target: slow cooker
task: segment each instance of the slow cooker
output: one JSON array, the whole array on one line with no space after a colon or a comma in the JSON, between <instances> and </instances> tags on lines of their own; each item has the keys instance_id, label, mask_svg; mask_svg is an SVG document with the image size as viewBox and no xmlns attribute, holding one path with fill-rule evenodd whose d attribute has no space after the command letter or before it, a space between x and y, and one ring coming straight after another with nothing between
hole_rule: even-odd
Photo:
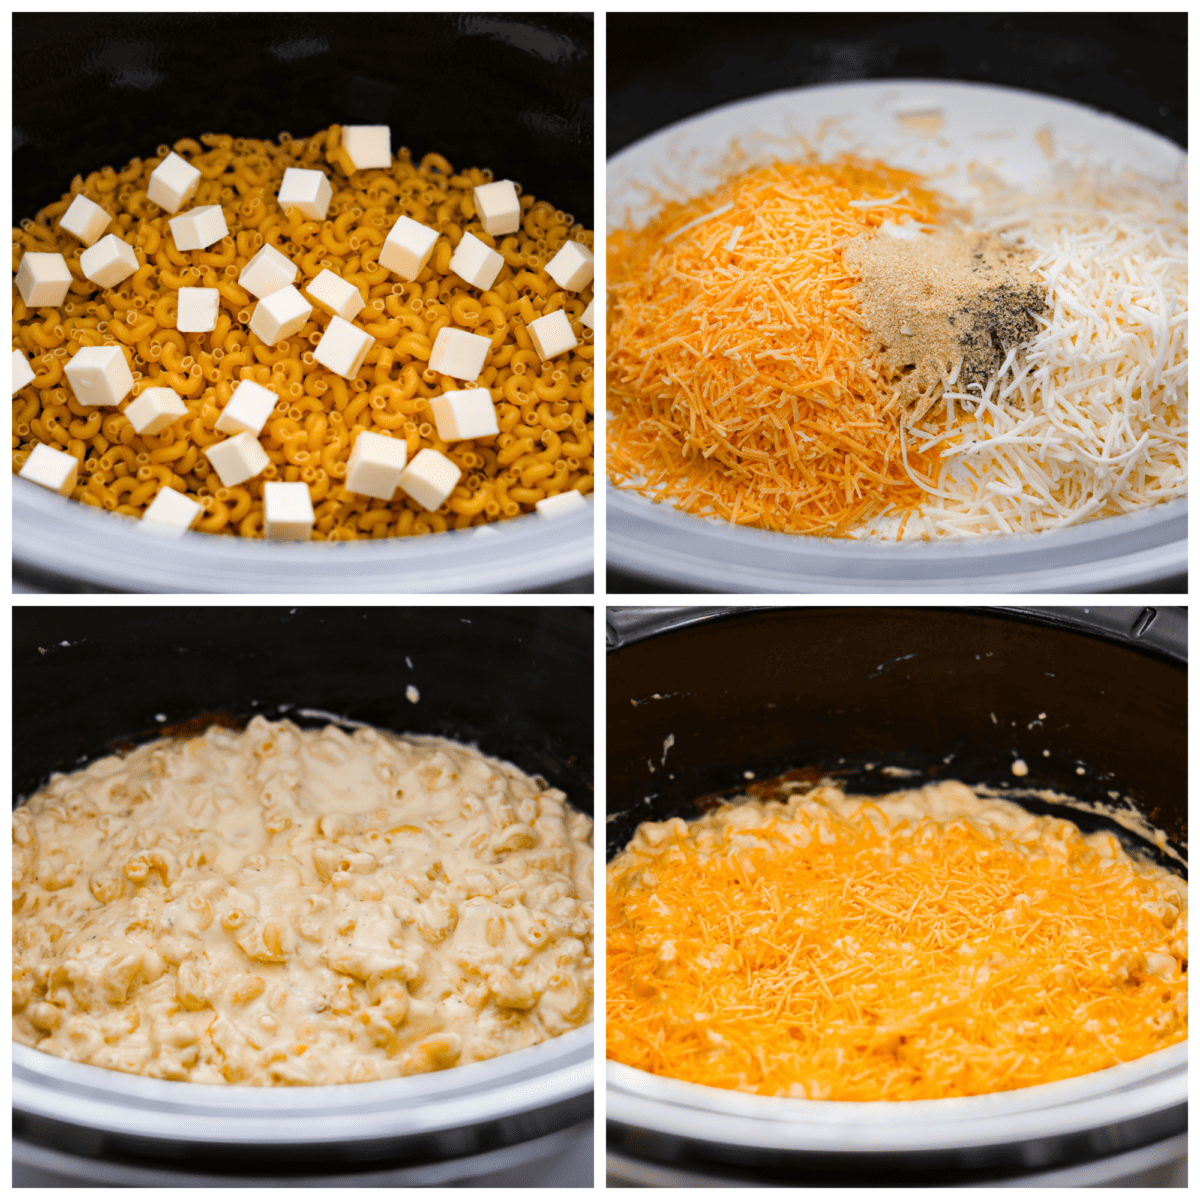
<instances>
[{"instance_id":1,"label":"slow cooker","mask_svg":"<svg viewBox=\"0 0 1200 1200\"><path fill-rule=\"evenodd\" d=\"M237 720L260 714L312 727L331 721L453 738L542 776L585 813L593 811L593 712L591 680L593 656L590 608L100 608L19 608L15 615L14 694L20 698L15 719L14 796L29 796L55 771L73 771L96 757L158 737L185 722L194 733L209 719ZM21 1045L13 1045L14 1183L21 1187L69 1183L111 1186L424 1186L469 1182L592 1185L593 1037L589 1026L522 1051L433 1074L370 1083L308 1088L219 1087L150 1079L63 1060Z\"/></svg>"},{"instance_id":2,"label":"slow cooker","mask_svg":"<svg viewBox=\"0 0 1200 1200\"><path fill-rule=\"evenodd\" d=\"M444 154L455 165L484 165L561 207L590 228L593 213L592 20L590 15L343 13L75 14L68 22L48 14L18 14L14 20L14 217L19 219L62 197L74 175L153 153L155 146L211 131L274 139L285 129L300 137L337 122L391 125L394 144ZM593 507L552 520L529 516L495 524L495 537L471 531L362 544L292 546L191 533L176 540L146 537L144 530L16 479L13 484L13 549L15 577L22 591L202 592L287 593L591 591Z\"/></svg>"},{"instance_id":3,"label":"slow cooker","mask_svg":"<svg viewBox=\"0 0 1200 1200\"><path fill-rule=\"evenodd\" d=\"M963 164L973 161L1012 184L1031 185L1049 165L1034 131L1052 130L1059 159L1133 169L1157 181L1187 177L1179 108L1184 80L1177 55L1164 80L1163 56L1183 28L1174 18L1133 20L1064 35L1037 15L794 15L781 21L753 13L727 13L676 24L672 56L650 53L672 20L658 13L613 17L606 182L609 228L640 227L669 199L700 196L726 175L735 157L743 167L777 157L801 159L816 147L824 158L847 150L930 175L955 200L971 199ZM606 551L612 592L956 594L1187 592L1187 501L1182 499L1038 534L896 543L775 533L689 515L610 484L606 489ZM896 113L928 109L945 119L936 137L896 131Z\"/></svg>"},{"instance_id":4,"label":"slow cooker","mask_svg":"<svg viewBox=\"0 0 1200 1200\"><path fill-rule=\"evenodd\" d=\"M1104 827L1161 864L1187 875L1186 612L1167 608L765 607L755 608L613 608L608 613L607 857L613 858L642 821L697 817L715 799L740 793L748 771L763 781L797 768L831 775L849 791L876 795L923 780L951 779L1003 789L1006 797L1036 812L1059 812L1088 832ZM1186 1186L1186 1043L1104 1071L1011 1092L936 1101L847 1103L744 1095L655 1076L612 1062L606 1064L609 1183L649 1186ZM1072 797L1095 811L1063 810L1033 794L1044 789ZM1162 846L1134 832L1141 822L1163 832ZM1022 777L1011 769L1019 758L1029 769Z\"/></svg>"}]
</instances>

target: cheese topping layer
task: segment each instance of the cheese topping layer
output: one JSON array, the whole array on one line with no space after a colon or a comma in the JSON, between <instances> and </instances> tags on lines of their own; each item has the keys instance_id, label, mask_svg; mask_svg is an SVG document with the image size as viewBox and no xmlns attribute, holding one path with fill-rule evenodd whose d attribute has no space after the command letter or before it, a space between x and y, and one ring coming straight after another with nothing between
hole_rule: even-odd
<instances>
[{"instance_id":1,"label":"cheese topping layer","mask_svg":"<svg viewBox=\"0 0 1200 1200\"><path fill-rule=\"evenodd\" d=\"M1167 870L1132 860L1110 833L1083 834L1071 821L1033 815L1011 802L982 797L961 783L948 782L878 798L852 797L829 785L781 800L733 803L694 821L645 822L608 870L607 1057L659 1075L766 1095L855 1101L925 1099L1008 1090L1083 1074L1142 1056L1187 1037L1187 884Z\"/></svg>"},{"instance_id":2,"label":"cheese topping layer","mask_svg":"<svg viewBox=\"0 0 1200 1200\"><path fill-rule=\"evenodd\" d=\"M191 740L160 741L60 776L14 812L14 1040L64 1058L136 1074L194 1082L267 1086L359 1082L436 1070L528 1047L592 1019L592 820L566 807L565 794L507 764L450 741L359 729L350 736L334 726L310 731L257 717L240 734L216 727Z\"/></svg>"}]
</instances>

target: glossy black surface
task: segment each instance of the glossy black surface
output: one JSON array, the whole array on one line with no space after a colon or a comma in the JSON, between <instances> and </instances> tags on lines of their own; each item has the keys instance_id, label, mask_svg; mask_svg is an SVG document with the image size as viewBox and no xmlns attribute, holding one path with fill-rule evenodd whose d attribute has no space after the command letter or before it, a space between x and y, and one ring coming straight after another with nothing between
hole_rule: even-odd
<instances>
[{"instance_id":1,"label":"glossy black surface","mask_svg":"<svg viewBox=\"0 0 1200 1200\"><path fill-rule=\"evenodd\" d=\"M72 176L154 153L157 145L208 132L275 139L283 129L301 138L333 123L390 124L394 149L405 144L418 156L435 150L457 167L487 166L592 227L593 175L593 23L590 14L222 13L17 14L13 18L13 217L29 216L67 191Z\"/></svg>"},{"instance_id":2,"label":"glossy black surface","mask_svg":"<svg viewBox=\"0 0 1200 1200\"><path fill-rule=\"evenodd\" d=\"M460 740L544 777L582 811L593 810L592 609L560 607L197 608L185 607L90 608L19 608L14 611L14 797L29 795L54 771L69 771L113 749L159 737L164 727L222 710L244 720L259 713L313 727L326 722L296 713L307 707L399 732L431 734ZM405 699L408 685L418 688L419 703Z\"/></svg>"},{"instance_id":3,"label":"glossy black surface","mask_svg":"<svg viewBox=\"0 0 1200 1200\"><path fill-rule=\"evenodd\" d=\"M1184 12L866 13L622 13L608 17L608 155L670 123L721 104L775 90L863 79L912 78L967 81L1022 88L1080 102L1150 128L1185 147L1187 143L1187 16Z\"/></svg>"},{"instance_id":4,"label":"glossy black surface","mask_svg":"<svg viewBox=\"0 0 1200 1200\"><path fill-rule=\"evenodd\" d=\"M641 820L698 816L709 797L743 790L747 770L760 780L800 767L833 772L852 790L876 794L938 778L1012 789L1012 797L1034 811L1049 811L1021 789L1051 789L1085 800L1112 803L1111 790L1125 797L1187 853L1186 643L1144 651L1113 639L1112 631L1084 632L1086 614L1069 627L1027 614L936 609L863 608L803 608L733 613L626 644L608 655L607 856L624 847ZM1088 830L1110 823L1072 812L1069 817ZM1010 766L1019 757L1028 765L1028 776L1015 777ZM907 779L884 773L883 767L906 768L916 773Z\"/></svg>"}]
</instances>

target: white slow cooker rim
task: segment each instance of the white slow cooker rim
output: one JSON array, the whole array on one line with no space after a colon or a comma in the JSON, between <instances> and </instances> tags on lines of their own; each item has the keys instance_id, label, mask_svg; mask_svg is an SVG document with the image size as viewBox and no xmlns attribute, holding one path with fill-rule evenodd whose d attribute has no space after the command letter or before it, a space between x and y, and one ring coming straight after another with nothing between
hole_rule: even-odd
<instances>
[{"instance_id":1,"label":"white slow cooker rim","mask_svg":"<svg viewBox=\"0 0 1200 1200\"><path fill-rule=\"evenodd\" d=\"M174 538L153 534L135 522L62 498L22 479L13 479L12 558L19 571L78 580L118 591L139 592L339 593L354 592L498 592L535 589L575 579L593 571L593 499L585 509L549 520L533 513L475 528L416 538L381 539L338 544L273 542L194 533Z\"/></svg>"},{"instance_id":2,"label":"white slow cooker rim","mask_svg":"<svg viewBox=\"0 0 1200 1200\"><path fill-rule=\"evenodd\" d=\"M578 1098L593 1091L594 1025L588 1024L531 1047L435 1073L373 1082L311 1087L255 1087L199 1084L149 1078L62 1059L20 1044L13 1044L13 1108L21 1114L126 1135L203 1143L273 1143L352 1142L487 1122Z\"/></svg>"},{"instance_id":3,"label":"white slow cooker rim","mask_svg":"<svg viewBox=\"0 0 1200 1200\"><path fill-rule=\"evenodd\" d=\"M1187 1102L1187 1045L1186 1041L1131 1061L1075 1078L1002 1093L924 1101L886 1101L864 1102L818 1101L751 1095L656 1076L616 1062L607 1062L608 1118L621 1124L695 1140L780 1150L886 1152L953 1149L1025 1141L1071 1133L1156 1112Z\"/></svg>"}]
</instances>

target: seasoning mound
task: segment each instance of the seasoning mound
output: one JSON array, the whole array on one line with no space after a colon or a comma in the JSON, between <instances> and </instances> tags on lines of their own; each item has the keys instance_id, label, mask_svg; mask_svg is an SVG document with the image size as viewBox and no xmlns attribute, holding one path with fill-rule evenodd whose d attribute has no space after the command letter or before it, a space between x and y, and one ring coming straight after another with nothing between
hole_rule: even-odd
<instances>
[{"instance_id":1,"label":"seasoning mound","mask_svg":"<svg viewBox=\"0 0 1200 1200\"><path fill-rule=\"evenodd\" d=\"M1032 252L1006 245L992 234L944 226L928 234L911 225L884 224L879 231L856 236L842 249L845 267L861 280L854 292L873 341L873 348L881 354L883 376L893 389L892 403L905 406L909 425L918 422L947 390L965 394L973 386L981 392L999 372L1009 349L1032 341L1039 329L1035 314L1045 311L1045 288L1031 272Z\"/></svg>"}]
</instances>

